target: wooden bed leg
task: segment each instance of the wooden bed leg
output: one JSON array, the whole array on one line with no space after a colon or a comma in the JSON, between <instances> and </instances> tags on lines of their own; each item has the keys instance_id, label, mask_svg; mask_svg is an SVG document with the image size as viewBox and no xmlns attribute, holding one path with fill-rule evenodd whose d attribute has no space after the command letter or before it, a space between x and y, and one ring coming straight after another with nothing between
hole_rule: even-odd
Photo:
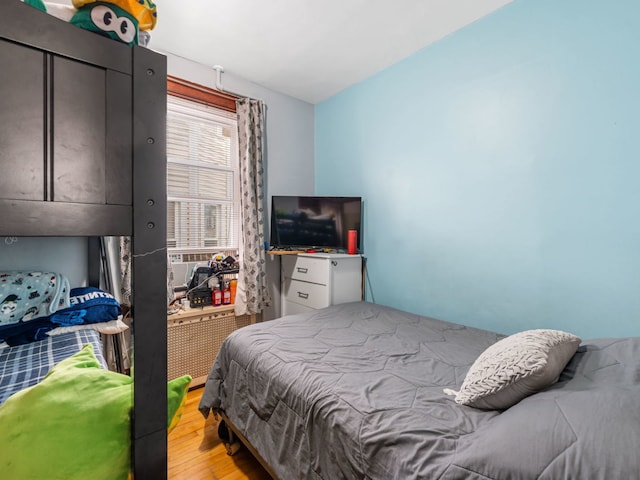
<instances>
[{"instance_id":1,"label":"wooden bed leg","mask_svg":"<svg viewBox=\"0 0 640 480\"><path fill-rule=\"evenodd\" d=\"M232 456L239 451L242 446L240 442L236 440L234 443L226 444L225 445L227 451L227 455Z\"/></svg>"},{"instance_id":2,"label":"wooden bed leg","mask_svg":"<svg viewBox=\"0 0 640 480\"><path fill-rule=\"evenodd\" d=\"M234 455L243 444L249 451L259 462L274 480L279 480L273 469L263 458L242 433L236 430L233 424L223 412L217 409L213 411L217 418L220 417L220 422L218 430L218 434L221 439L227 448L227 453L230 455ZM221 427L221 425L224 421L224 427ZM222 435L226 435L223 439Z\"/></svg>"},{"instance_id":3,"label":"wooden bed leg","mask_svg":"<svg viewBox=\"0 0 640 480\"><path fill-rule=\"evenodd\" d=\"M232 456L239 451L242 446L242 444L235 436L233 431L227 424L224 420L221 420L218 427L218 435L224 444L228 455Z\"/></svg>"}]
</instances>

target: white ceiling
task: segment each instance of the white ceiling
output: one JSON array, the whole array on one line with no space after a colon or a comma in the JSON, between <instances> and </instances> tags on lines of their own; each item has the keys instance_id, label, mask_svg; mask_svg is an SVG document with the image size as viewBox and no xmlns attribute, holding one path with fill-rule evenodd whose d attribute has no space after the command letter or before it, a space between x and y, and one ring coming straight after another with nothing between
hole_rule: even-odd
<instances>
[{"instance_id":1,"label":"white ceiling","mask_svg":"<svg viewBox=\"0 0 640 480\"><path fill-rule=\"evenodd\" d=\"M311 103L317 103L376 73L432 43L511 2L506 0L187 0L154 0L158 10L158 24L151 34L151 48L165 51L209 66L220 65L225 71L271 89ZM58 3L70 3L70 0L52 0Z\"/></svg>"}]
</instances>

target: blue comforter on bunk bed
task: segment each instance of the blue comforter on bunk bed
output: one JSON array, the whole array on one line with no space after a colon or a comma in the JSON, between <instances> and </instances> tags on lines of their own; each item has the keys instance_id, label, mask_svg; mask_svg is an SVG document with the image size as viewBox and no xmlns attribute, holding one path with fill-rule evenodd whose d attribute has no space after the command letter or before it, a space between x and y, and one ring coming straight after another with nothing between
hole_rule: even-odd
<instances>
[{"instance_id":1,"label":"blue comforter on bunk bed","mask_svg":"<svg viewBox=\"0 0 640 480\"><path fill-rule=\"evenodd\" d=\"M5 341L10 347L46 339L48 332L56 328L105 322L117 319L121 312L119 302L109 293L94 287L81 287L69 289L67 280L63 275L52 273L28 272L12 272L8 273L0 273L0 342Z\"/></svg>"}]
</instances>

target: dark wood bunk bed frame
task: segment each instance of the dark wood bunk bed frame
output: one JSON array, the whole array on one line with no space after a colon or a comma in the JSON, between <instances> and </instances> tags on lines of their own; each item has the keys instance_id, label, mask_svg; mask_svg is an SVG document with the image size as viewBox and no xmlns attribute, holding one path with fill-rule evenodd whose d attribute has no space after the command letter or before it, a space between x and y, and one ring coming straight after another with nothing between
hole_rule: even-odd
<instances>
[{"instance_id":1,"label":"dark wood bunk bed frame","mask_svg":"<svg viewBox=\"0 0 640 480\"><path fill-rule=\"evenodd\" d=\"M132 469L136 479L162 480L167 478L166 224L166 57L144 48L127 46L78 28L16 0L0 4L0 190L0 236L89 237L89 284L98 285L100 272L99 236L130 236L132 240L132 333L134 377L134 405L132 419Z\"/></svg>"}]
</instances>

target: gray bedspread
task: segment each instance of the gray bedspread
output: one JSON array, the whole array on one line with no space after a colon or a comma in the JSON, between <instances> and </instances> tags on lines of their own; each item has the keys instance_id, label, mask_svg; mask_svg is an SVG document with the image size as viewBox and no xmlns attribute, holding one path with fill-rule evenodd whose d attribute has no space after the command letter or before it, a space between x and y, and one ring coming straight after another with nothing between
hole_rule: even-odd
<instances>
[{"instance_id":1,"label":"gray bedspread","mask_svg":"<svg viewBox=\"0 0 640 480\"><path fill-rule=\"evenodd\" d=\"M458 389L470 365L486 347L503 337L498 334L416 315L360 301L249 326L234 332L224 343L208 378L199 409L206 417L211 409L223 411L282 479L473 479L550 479L640 479L640 338L607 339L584 342L555 385L526 399L505 411L485 411L458 405L442 392L445 387Z\"/></svg>"}]
</instances>

